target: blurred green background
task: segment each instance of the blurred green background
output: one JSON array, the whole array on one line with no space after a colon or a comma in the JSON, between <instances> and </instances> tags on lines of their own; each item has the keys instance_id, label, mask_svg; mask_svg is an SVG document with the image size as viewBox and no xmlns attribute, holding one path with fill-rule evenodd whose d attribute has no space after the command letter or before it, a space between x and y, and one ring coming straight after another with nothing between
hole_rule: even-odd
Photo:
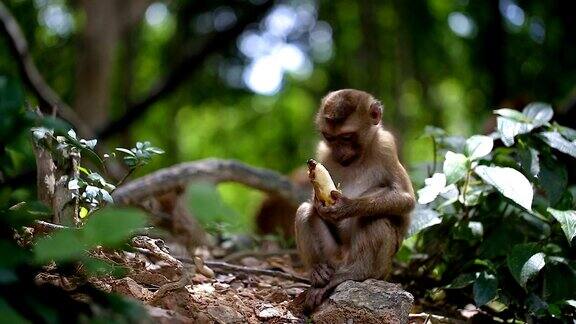
<instances>
[{"instance_id":1,"label":"blurred green background","mask_svg":"<svg viewBox=\"0 0 576 324\"><path fill-rule=\"evenodd\" d=\"M237 159L252 165L273 169L288 174L313 155L317 137L311 121L321 97L331 90L342 88L358 88L372 93L385 104L384 125L397 135L403 160L410 169L416 186L422 183L426 162L433 158L430 141L419 138L425 125L435 125L461 135L491 132L493 125L489 118L495 107L521 108L530 101L543 101L553 104L560 124L576 127L576 22L570 1L501 0L329 1L253 1L41 0L3 0L16 19L29 43L31 54L45 80L77 113L107 147L129 146L138 140L148 140L167 151L135 175L140 175L180 162L213 157ZM190 188L190 203L197 206L211 199L214 206L195 211L207 228L223 223L232 231L246 232L252 230L253 216L263 198L262 193L234 184L222 184L215 193L200 186ZM14 80L31 106L38 102L26 86L6 37L0 37L0 83ZM22 176L34 169L33 155L18 154L13 170L4 175L7 179L34 179ZM29 145L24 138L19 145Z\"/></svg>"}]
</instances>

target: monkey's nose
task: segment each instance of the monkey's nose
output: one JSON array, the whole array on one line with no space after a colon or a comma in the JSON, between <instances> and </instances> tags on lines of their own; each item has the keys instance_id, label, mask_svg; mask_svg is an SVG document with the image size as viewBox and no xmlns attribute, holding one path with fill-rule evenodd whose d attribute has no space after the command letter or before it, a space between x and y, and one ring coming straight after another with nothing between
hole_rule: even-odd
<instances>
[{"instance_id":1,"label":"monkey's nose","mask_svg":"<svg viewBox=\"0 0 576 324\"><path fill-rule=\"evenodd\" d=\"M309 159L307 162L308 167L310 168L314 168L317 164L317 162L313 159Z\"/></svg>"}]
</instances>

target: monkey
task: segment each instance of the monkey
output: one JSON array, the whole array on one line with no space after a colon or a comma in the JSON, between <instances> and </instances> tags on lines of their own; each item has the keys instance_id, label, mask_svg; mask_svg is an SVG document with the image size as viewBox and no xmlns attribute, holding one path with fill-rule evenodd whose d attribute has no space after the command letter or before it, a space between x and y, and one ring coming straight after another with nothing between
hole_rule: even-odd
<instances>
[{"instance_id":1,"label":"monkey","mask_svg":"<svg viewBox=\"0 0 576 324\"><path fill-rule=\"evenodd\" d=\"M320 304L335 287L346 280L385 279L391 270L392 259L398 250L409 227L411 212L415 205L414 191L406 170L399 161L394 137L381 124L383 105L370 94L353 88L329 92L322 100L315 119L316 126L322 137L317 146L317 160L325 166L342 190L329 193L336 203L326 206L315 197L299 206L295 218L295 235L298 252L310 275L311 288L305 292L304 308L310 311Z\"/></svg>"}]
</instances>

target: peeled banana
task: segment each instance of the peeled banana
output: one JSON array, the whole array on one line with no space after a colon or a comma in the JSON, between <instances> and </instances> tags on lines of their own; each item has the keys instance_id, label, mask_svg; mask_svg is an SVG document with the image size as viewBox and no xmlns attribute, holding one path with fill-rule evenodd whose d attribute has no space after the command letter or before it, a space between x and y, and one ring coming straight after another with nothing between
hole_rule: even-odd
<instances>
[{"instance_id":1,"label":"peeled banana","mask_svg":"<svg viewBox=\"0 0 576 324\"><path fill-rule=\"evenodd\" d=\"M335 185L328 171L322 164L318 162L313 159L309 159L307 163L308 167L308 172L309 178L313 186L316 198L321 201L325 205L331 205L335 203L335 200L331 196L331 191L339 191Z\"/></svg>"}]
</instances>

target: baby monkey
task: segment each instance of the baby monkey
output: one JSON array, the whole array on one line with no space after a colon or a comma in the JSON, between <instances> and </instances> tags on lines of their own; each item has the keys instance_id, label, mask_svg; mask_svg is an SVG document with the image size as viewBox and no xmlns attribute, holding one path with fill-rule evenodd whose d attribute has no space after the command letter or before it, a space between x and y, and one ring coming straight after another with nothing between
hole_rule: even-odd
<instances>
[{"instance_id":1,"label":"baby monkey","mask_svg":"<svg viewBox=\"0 0 576 324\"><path fill-rule=\"evenodd\" d=\"M318 306L335 287L346 280L362 281L369 278L385 279L391 270L392 258L398 250L407 231L410 221L410 214L415 204L413 188L406 171L399 161L393 135L382 128L381 121L383 110L381 103L368 93L352 89L344 89L328 93L322 101L316 117L316 125L322 136L317 149L317 160L329 171L335 182L340 184L339 189L331 192L331 204L325 204L315 196L312 202L303 203L296 212L295 231L298 251L306 267L310 270L311 288L306 292L304 305L309 311Z\"/></svg>"}]
</instances>

